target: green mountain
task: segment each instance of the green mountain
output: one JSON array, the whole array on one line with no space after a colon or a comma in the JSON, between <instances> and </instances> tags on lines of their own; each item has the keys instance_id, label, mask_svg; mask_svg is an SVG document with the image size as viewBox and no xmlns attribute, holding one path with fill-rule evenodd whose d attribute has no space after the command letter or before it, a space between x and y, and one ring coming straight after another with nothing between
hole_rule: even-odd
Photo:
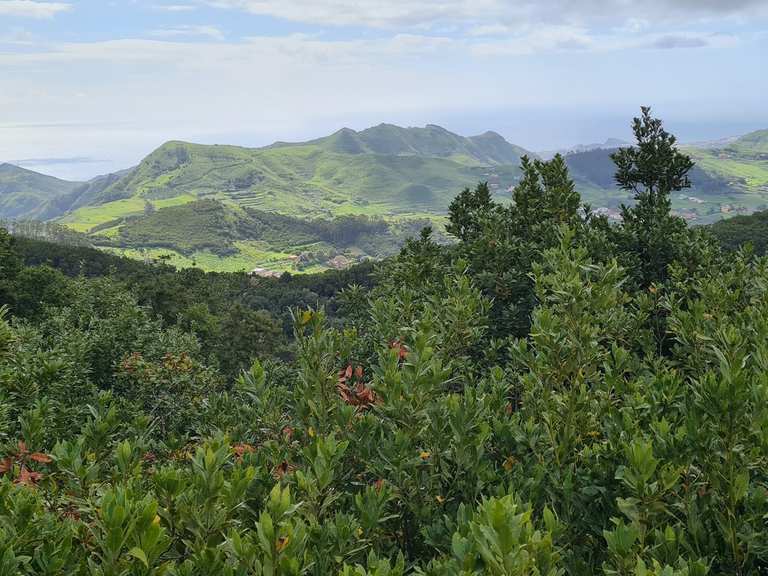
<instances>
[{"instance_id":1,"label":"green mountain","mask_svg":"<svg viewBox=\"0 0 768 576\"><path fill-rule=\"evenodd\" d=\"M762 157L759 150L768 131L753 133L718 147L684 147L685 151L692 157L696 165L690 173L691 187L672 198L673 207L678 214L695 224L706 224L734 214L744 214L768 208L768 156ZM614 215L619 204L630 201L630 194L617 190L613 178L615 168L610 157L615 148L597 148L566 155L567 164L582 196L595 207L600 207Z\"/></svg>"},{"instance_id":2,"label":"green mountain","mask_svg":"<svg viewBox=\"0 0 768 576\"><path fill-rule=\"evenodd\" d=\"M401 128L390 125L381 125L359 132L343 129L330 136L304 143L277 143L265 148L252 149L226 145L201 145L182 142L168 142L150 154L135 168L115 180L100 182L85 193L71 195L72 205L55 204L61 212L72 212L83 206L93 206L137 197L153 201L175 198L214 198L244 207L272 210L290 215L331 217L338 214L399 215L443 214L457 190L483 179L499 179L499 187L512 185L517 174L520 156L527 152L491 132L468 139L436 126L421 128ZM79 221L76 214L66 220L75 223Z\"/></svg>"},{"instance_id":3,"label":"green mountain","mask_svg":"<svg viewBox=\"0 0 768 576\"><path fill-rule=\"evenodd\" d=\"M753 132L743 136L730 143L724 148L725 152L730 153L745 158L752 158L762 160L768 160L768 129Z\"/></svg>"},{"instance_id":4,"label":"green mountain","mask_svg":"<svg viewBox=\"0 0 768 576\"><path fill-rule=\"evenodd\" d=\"M400 231L431 222L439 228L452 198L463 188L487 180L497 198L509 198L507 190L518 181L520 157L528 152L493 132L465 138L433 124L414 129L383 124L360 131L344 128L328 136L301 143L278 142L264 148L196 144L174 141L162 145L131 169L82 182L67 182L8 165L0 166L0 217L54 220L90 237L96 245L134 257L170 256L177 265L229 270L260 266L281 269L293 268L301 253L316 253L310 260L320 265L338 255L353 259L382 255L384 244L401 241ZM704 224L732 215L768 208L768 131L758 131L715 147L687 147L698 166L691 172L692 188L672 199L675 210L693 223ZM610 143L587 146L565 156L583 200L614 218L620 204L630 201L630 195L615 188ZM368 217L371 228L354 243L342 244L327 241L314 229L342 219L342 226L351 226L350 215ZM285 231L279 239L251 223L255 213L288 219L272 224ZM302 222L312 222L310 233Z\"/></svg>"},{"instance_id":5,"label":"green mountain","mask_svg":"<svg viewBox=\"0 0 768 576\"><path fill-rule=\"evenodd\" d=\"M0 165L0 217L12 218L32 216L40 207L48 202L67 194L77 187L78 183L65 181L7 163Z\"/></svg>"},{"instance_id":6,"label":"green mountain","mask_svg":"<svg viewBox=\"0 0 768 576\"><path fill-rule=\"evenodd\" d=\"M131 170L93 180L46 204L39 212L93 237L95 244L132 256L154 257L169 256L180 266L199 265L211 269L231 270L259 266L281 269L295 268L297 261L307 260L321 266L339 256L352 260L389 253L402 243L404 231L418 232L417 226L439 222L457 191L487 179L500 196L518 179L520 157L527 152L493 132L467 138L432 125L421 128L405 128L384 124L361 131L343 129L326 137L303 143L279 143L256 149L223 145L202 145L176 141L165 143ZM279 242L242 222L256 214L273 213L293 220L280 223L288 231ZM330 241L313 229L336 225L346 231L362 224L348 216L367 216L367 230L345 244ZM308 238L299 221L311 221L313 230ZM220 225L227 238L206 233ZM216 201L217 210L200 201Z\"/></svg>"},{"instance_id":7,"label":"green mountain","mask_svg":"<svg viewBox=\"0 0 768 576\"><path fill-rule=\"evenodd\" d=\"M359 132L346 128L342 129L330 136L311 141L305 144L276 143L271 147L276 148L296 146L315 145L328 152L357 155L366 154L446 158L470 165L475 164L491 165L500 164L515 164L523 154L531 154L521 147L508 143L501 135L490 131L478 136L462 137L436 125L428 125L423 128L403 128L389 124L381 124Z\"/></svg>"}]
</instances>

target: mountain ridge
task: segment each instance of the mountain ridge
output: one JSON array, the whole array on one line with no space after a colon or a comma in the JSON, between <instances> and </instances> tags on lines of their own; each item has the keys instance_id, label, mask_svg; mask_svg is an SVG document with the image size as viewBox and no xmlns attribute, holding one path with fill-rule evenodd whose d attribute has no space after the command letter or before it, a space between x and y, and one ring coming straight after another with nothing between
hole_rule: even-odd
<instances>
[{"instance_id":1,"label":"mountain ridge","mask_svg":"<svg viewBox=\"0 0 768 576\"><path fill-rule=\"evenodd\" d=\"M229 240L223 253L208 241L215 236L190 229L188 234L200 236L194 244L178 243L178 262L212 262L213 256L235 254L238 267L255 257L259 266L280 261L280 266L290 266L290 258L308 250L298 240L306 234L296 220L334 221L351 215L393 221L430 222L439 230L451 201L460 190L487 180L495 199L510 199L508 190L518 182L521 155L536 156L491 130L472 136L461 136L433 123L422 127L404 127L383 123L361 130L342 128L329 135L302 142L275 142L267 146L251 147L170 140L155 148L134 167L81 182L64 181L10 165L0 169L0 217L54 220L90 237L96 245L135 252L145 249L155 253L172 247L158 238L171 225L177 240L200 219L210 218L211 223L242 219L243 211L253 210L295 219L279 221L295 232L296 242L275 242L275 235L265 235L249 225L239 229L249 231ZM672 199L676 212L694 223L708 223L724 216L763 209L768 201L768 162L761 159L767 131L755 131L714 149L682 146L698 163L691 175L694 187ZM610 152L625 142L610 138L602 144L580 146L564 156L583 200L613 219L620 204L632 201L628 193L616 189ZM365 237L366 246L334 247L326 242L310 252L342 250L352 259L379 252L375 242L390 242L394 234ZM213 200L225 208L203 203ZM174 221L189 216L189 223ZM359 226L350 220L344 225Z\"/></svg>"},{"instance_id":2,"label":"mountain ridge","mask_svg":"<svg viewBox=\"0 0 768 576\"><path fill-rule=\"evenodd\" d=\"M78 183L64 180L52 176L39 173L20 166L5 162L0 164L0 217L27 217L34 214L36 209L50 199L58 197L68 193L78 185Z\"/></svg>"}]
</instances>

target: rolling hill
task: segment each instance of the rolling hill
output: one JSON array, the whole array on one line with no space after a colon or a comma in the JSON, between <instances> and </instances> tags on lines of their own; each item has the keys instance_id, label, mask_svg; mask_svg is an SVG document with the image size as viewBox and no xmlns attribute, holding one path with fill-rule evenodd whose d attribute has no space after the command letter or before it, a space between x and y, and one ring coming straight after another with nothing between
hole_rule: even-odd
<instances>
[{"instance_id":1,"label":"rolling hill","mask_svg":"<svg viewBox=\"0 0 768 576\"><path fill-rule=\"evenodd\" d=\"M286 269L307 246L322 246L318 253L356 258L381 255L383 244L401 241L399 232L416 222L440 224L450 202L460 189L487 180L497 198L508 198L507 190L518 180L520 156L530 153L493 132L465 138L435 125L412 129L385 124L359 131L344 128L328 136L301 143L278 142L264 148L194 144L175 140L164 144L143 159L136 167L81 183L63 181L9 165L0 165L0 217L54 220L91 237L94 244L133 256L152 257L167 255L181 265L199 265L214 269L241 269L253 264ZM733 214L746 213L768 207L768 131L763 130L718 145L685 148L698 163L691 175L693 187L672 199L675 210L693 223L708 223ZM605 143L574 148L565 158L584 200L612 217L629 196L614 187L611 152L620 141L610 140ZM351 215L368 216L371 227L358 245L330 243L299 223L313 222L314 229ZM279 241L251 223L254 218L263 224L265 213L289 219L272 224L288 231ZM208 233L218 226L226 237Z\"/></svg>"},{"instance_id":2,"label":"rolling hill","mask_svg":"<svg viewBox=\"0 0 768 576\"><path fill-rule=\"evenodd\" d=\"M66 181L45 175L10 164L0 164L0 217L12 218L37 216L36 211L46 203L66 195L78 187L78 183Z\"/></svg>"},{"instance_id":3,"label":"rolling hill","mask_svg":"<svg viewBox=\"0 0 768 576\"><path fill-rule=\"evenodd\" d=\"M509 143L493 132L467 139L435 126L405 129L390 125L381 125L361 132L343 129L330 136L304 143L277 143L265 148L253 149L222 145L201 145L182 142L168 142L150 154L136 167L115 180L99 182L84 194L71 194L72 206L55 203L58 210L72 213L64 220L78 224L77 208L104 204L133 198L160 201L176 198L213 198L240 206L277 211L289 215L330 217L341 214L394 215L443 214L456 190L488 178L501 178L507 186L514 182L520 157L526 151Z\"/></svg>"},{"instance_id":4,"label":"rolling hill","mask_svg":"<svg viewBox=\"0 0 768 576\"><path fill-rule=\"evenodd\" d=\"M344 129L326 137L302 143L279 142L264 148L253 149L226 145L202 145L176 141L166 143L146 157L138 166L122 173L98 178L46 203L38 212L91 236L95 244L133 256L170 256L179 266L196 264L217 269L247 268L249 263L284 268L309 251L311 261L329 262L339 255L352 260L389 253L403 242L403 230L419 231L414 226L440 222L457 190L488 179L500 196L518 179L520 157L528 152L490 131L475 137L463 137L431 124L423 128L405 128L384 124L360 132ZM200 210L184 212L185 205L207 206L200 201L215 201L227 210L227 223L254 212L278 214L295 220L287 228L297 235L291 242L262 239L247 225L248 235L238 234L234 244L219 238L221 251L210 240L196 217ZM308 245L298 229L297 220L351 227L359 225L347 216L369 216L372 229L358 237L355 244L340 245L316 237ZM167 236L178 231L179 222L186 227L170 241L159 241L157 234L147 238L144 231L162 229ZM194 251L180 238L185 234L193 238ZM172 225L158 227L158 219ZM382 228L378 219L387 219Z\"/></svg>"}]
</instances>

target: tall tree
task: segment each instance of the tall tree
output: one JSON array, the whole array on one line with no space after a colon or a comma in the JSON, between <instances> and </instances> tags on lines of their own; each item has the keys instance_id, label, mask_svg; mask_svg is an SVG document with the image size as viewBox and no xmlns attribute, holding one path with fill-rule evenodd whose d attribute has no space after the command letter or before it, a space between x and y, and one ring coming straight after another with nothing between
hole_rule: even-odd
<instances>
[{"instance_id":1,"label":"tall tree","mask_svg":"<svg viewBox=\"0 0 768 576\"><path fill-rule=\"evenodd\" d=\"M616 166L615 179L620 188L632 193L635 201L634 206L621 205L622 222L617 239L627 267L634 271L636 279L641 286L665 280L669 263L680 261L686 241L687 226L684 220L671 213L671 194L691 186L688 174L694 165L691 158L678 150L675 136L665 130L660 119L652 117L650 107L641 107L642 115L633 119L633 130L637 144L633 146L620 149L611 156Z\"/></svg>"}]
</instances>

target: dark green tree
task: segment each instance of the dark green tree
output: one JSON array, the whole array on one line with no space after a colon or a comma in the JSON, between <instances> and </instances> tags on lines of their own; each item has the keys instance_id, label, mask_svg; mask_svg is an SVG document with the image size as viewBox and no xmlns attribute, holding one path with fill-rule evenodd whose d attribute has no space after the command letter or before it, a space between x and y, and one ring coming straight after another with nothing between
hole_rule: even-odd
<instances>
[{"instance_id":1,"label":"dark green tree","mask_svg":"<svg viewBox=\"0 0 768 576\"><path fill-rule=\"evenodd\" d=\"M562 224L573 225L582 220L579 211L581 204L581 199L568 172L567 166L563 157L559 153L551 161L531 160L526 156L521 159L522 179L513 192L515 234L522 237L528 236L533 232L540 232L542 228L551 228Z\"/></svg>"},{"instance_id":2,"label":"dark green tree","mask_svg":"<svg viewBox=\"0 0 768 576\"><path fill-rule=\"evenodd\" d=\"M449 223L446 227L447 232L464 241L474 240L480 234L482 220L492 211L496 210L500 207L492 199L487 182L482 182L472 191L468 186L452 201L449 207Z\"/></svg>"},{"instance_id":3,"label":"dark green tree","mask_svg":"<svg viewBox=\"0 0 768 576\"><path fill-rule=\"evenodd\" d=\"M15 280L21 268L21 260L14 248L15 239L4 229L0 227L0 306L5 304L9 305L13 304L15 297Z\"/></svg>"},{"instance_id":4,"label":"dark green tree","mask_svg":"<svg viewBox=\"0 0 768 576\"><path fill-rule=\"evenodd\" d=\"M632 271L637 282L644 287L667 278L667 268L670 263L683 260L683 252L687 245L687 227L685 221L671 213L671 194L691 186L688 174L694 165L691 158L678 150L675 136L665 130L660 119L652 117L650 107L642 107L642 115L633 119L633 130L636 140L636 145L619 150L611 156L617 168L615 178L620 188L633 194L635 204L631 206L623 205L621 211L623 223L619 230L618 245L623 254L623 264Z\"/></svg>"},{"instance_id":5,"label":"dark green tree","mask_svg":"<svg viewBox=\"0 0 768 576\"><path fill-rule=\"evenodd\" d=\"M223 337L215 348L215 356L219 359L221 372L229 376L235 375L241 370L251 365L252 361L258 357L265 358L277 352L283 345L282 332L279 325L267 311L261 310L251 310L238 303L230 308L227 313L221 320L221 333Z\"/></svg>"},{"instance_id":6,"label":"dark green tree","mask_svg":"<svg viewBox=\"0 0 768 576\"><path fill-rule=\"evenodd\" d=\"M527 332L530 313L536 303L530 276L533 263L539 260L543 251L559 243L560 226L566 225L575 228L580 238L588 220L581 208L581 199L568 172L567 166L562 156L558 155L550 161L545 161L523 157L521 163L522 177L512 193L512 203L506 207L492 200L487 184L481 183L472 191L465 189L451 204L448 231L461 240L457 250L460 255L469 262L470 271L478 285L493 301L492 317L496 336L521 335Z\"/></svg>"}]
</instances>

